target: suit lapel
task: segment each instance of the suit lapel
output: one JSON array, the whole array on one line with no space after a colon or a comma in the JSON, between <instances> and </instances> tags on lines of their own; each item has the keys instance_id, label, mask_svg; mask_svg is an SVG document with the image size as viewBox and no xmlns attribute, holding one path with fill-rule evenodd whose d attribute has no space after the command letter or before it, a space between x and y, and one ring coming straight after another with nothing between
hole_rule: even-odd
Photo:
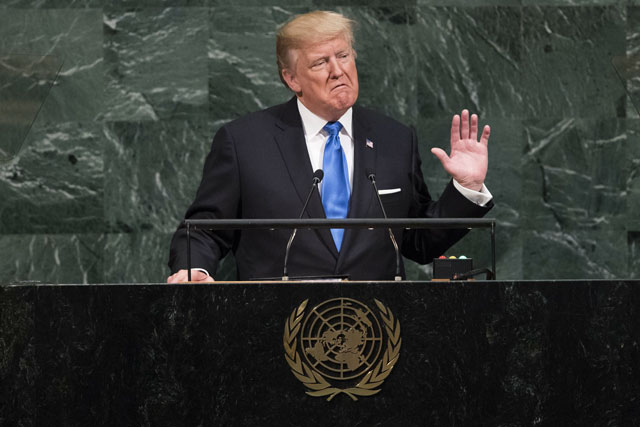
<instances>
[{"instance_id":1,"label":"suit lapel","mask_svg":"<svg viewBox=\"0 0 640 427\"><path fill-rule=\"evenodd\" d=\"M360 113L359 115L360 110L354 106L353 115L354 161L353 188L350 202L348 218L366 218L368 214L371 201L373 200L374 194L371 182L367 178L367 170L375 171L376 151L373 143L369 144L371 135L367 135L371 128L366 120ZM349 247L353 244L357 230L351 229L346 229L344 236L338 266L338 268L343 257L348 255Z\"/></svg>"},{"instance_id":2,"label":"suit lapel","mask_svg":"<svg viewBox=\"0 0 640 427\"><path fill-rule=\"evenodd\" d=\"M313 171L305 141L303 126L297 106L296 97L287 103L279 121L276 122L276 126L280 131L275 133L275 138L298 196L303 204L310 190L313 177ZM313 195L303 217L314 218L326 218L318 190ZM329 229L318 229L314 231L319 235L320 239L337 259L338 254Z\"/></svg>"}]
</instances>

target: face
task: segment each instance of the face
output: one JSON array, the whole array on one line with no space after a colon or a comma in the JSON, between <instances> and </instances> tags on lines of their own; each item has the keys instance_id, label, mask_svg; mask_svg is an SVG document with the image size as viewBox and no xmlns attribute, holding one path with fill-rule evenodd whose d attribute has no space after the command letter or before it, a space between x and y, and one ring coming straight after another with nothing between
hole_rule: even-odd
<instances>
[{"instance_id":1,"label":"face","mask_svg":"<svg viewBox=\"0 0 640 427\"><path fill-rule=\"evenodd\" d=\"M338 120L356 101L358 94L358 81L355 60L355 53L349 43L344 38L340 37L331 40L311 45L304 49L294 50L291 54L291 68L283 70L283 76L288 85L297 95L300 100L309 110L328 121Z\"/></svg>"}]
</instances>

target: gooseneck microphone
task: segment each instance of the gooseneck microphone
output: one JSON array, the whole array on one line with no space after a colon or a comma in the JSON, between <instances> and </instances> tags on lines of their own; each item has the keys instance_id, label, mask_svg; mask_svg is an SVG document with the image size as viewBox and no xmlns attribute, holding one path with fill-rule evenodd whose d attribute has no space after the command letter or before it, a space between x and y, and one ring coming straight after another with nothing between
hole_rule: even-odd
<instances>
[{"instance_id":1,"label":"gooseneck microphone","mask_svg":"<svg viewBox=\"0 0 640 427\"><path fill-rule=\"evenodd\" d=\"M394 235L390 227L388 229L389 235L395 250L396 258L396 272L394 280L397 281L401 281L402 279L400 269L401 262L399 249ZM367 167L366 172L367 177L371 182L372 184L384 217L386 219L388 219L376 184L374 171L368 168Z\"/></svg>"},{"instance_id":2,"label":"gooseneck microphone","mask_svg":"<svg viewBox=\"0 0 640 427\"><path fill-rule=\"evenodd\" d=\"M313 175L312 186L309 192L300 214L299 219L301 219L305 212L308 204L313 193L323 178L324 174L322 169L317 169ZM297 232L297 228L294 228L292 232L288 241L286 249L284 262L283 275L282 280L285 281L289 280L287 267L290 250L293 241Z\"/></svg>"}]
</instances>

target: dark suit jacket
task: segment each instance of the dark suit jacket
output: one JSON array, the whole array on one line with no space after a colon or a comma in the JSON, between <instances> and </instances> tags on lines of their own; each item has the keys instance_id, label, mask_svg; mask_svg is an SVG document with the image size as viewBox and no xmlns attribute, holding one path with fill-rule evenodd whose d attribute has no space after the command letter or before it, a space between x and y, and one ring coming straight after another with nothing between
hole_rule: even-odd
<instances>
[{"instance_id":1,"label":"dark suit jacket","mask_svg":"<svg viewBox=\"0 0 640 427\"><path fill-rule=\"evenodd\" d=\"M289 102L247 115L224 126L217 132L204 166L203 176L195 200L186 213L186 218L212 219L219 218L253 218L276 219L298 217L311 186L313 172L305 142L303 128L295 97ZM481 217L491 207L479 207L462 196L450 182L438 202L431 199L423 179L415 132L397 121L367 109L353 106L354 163L353 186L349 209L349 218L372 218L383 217L373 189L365 173L367 169L375 171L378 189L402 188L400 193L381 195L388 217ZM349 275L351 279L393 279L395 272L395 254L388 233L383 230L346 229L341 250L338 254L328 229L316 230L299 230L292 247L288 266L290 275ZM285 250L290 230L251 230L240 232L206 232L192 233L192 267L205 268L214 276L219 262L230 249L235 252L239 280L281 276ZM423 264L440 255L466 233L462 230L393 230L404 256ZM186 232L180 226L171 241L169 265L173 273L186 267ZM315 192L309 204L305 218L325 218L319 193ZM373 148L366 146L367 139L373 142Z\"/></svg>"}]
</instances>

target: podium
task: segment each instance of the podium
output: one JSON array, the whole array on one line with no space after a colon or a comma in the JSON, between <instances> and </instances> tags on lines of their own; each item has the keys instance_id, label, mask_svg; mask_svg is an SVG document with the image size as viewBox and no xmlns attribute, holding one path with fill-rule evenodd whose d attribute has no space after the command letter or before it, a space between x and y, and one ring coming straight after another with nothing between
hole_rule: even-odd
<instances>
[{"instance_id":1,"label":"podium","mask_svg":"<svg viewBox=\"0 0 640 427\"><path fill-rule=\"evenodd\" d=\"M640 281L479 281L471 282L268 282L260 283L65 285L21 284L0 286L0 419L2 425L152 425L156 426L229 425L570 425L633 424L640 418L640 318ZM308 394L309 388L293 373L283 341L288 320L306 300L305 313L327 300L356 301L379 313L378 300L392 313L399 326L401 344L397 361L375 395L351 397L345 393L315 397ZM304 352L313 346L296 341L300 360L312 360Z\"/></svg>"}]
</instances>

